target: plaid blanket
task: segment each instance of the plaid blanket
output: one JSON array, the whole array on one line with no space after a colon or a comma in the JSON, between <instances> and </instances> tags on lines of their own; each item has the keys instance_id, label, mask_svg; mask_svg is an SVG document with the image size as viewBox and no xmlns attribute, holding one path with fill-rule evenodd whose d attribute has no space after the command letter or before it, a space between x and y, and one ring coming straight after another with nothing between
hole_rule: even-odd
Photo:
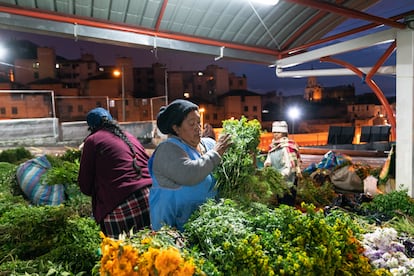
<instances>
[{"instance_id":1,"label":"plaid blanket","mask_svg":"<svg viewBox=\"0 0 414 276\"><path fill-rule=\"evenodd\" d=\"M281 137L283 138L277 140L273 140L270 147L271 147L270 152L283 148L287 151L289 156L291 167L295 169L297 175L301 175L301 170L300 166L301 164L301 160L298 146L293 140L289 140L288 137Z\"/></svg>"}]
</instances>

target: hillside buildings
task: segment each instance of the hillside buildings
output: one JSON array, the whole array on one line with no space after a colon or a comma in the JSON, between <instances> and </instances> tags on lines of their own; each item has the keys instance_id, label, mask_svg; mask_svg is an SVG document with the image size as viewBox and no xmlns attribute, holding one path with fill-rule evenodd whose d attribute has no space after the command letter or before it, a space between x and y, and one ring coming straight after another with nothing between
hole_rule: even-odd
<instances>
[{"instance_id":1,"label":"hillside buildings","mask_svg":"<svg viewBox=\"0 0 414 276\"><path fill-rule=\"evenodd\" d=\"M334 123L347 125L386 124L386 120L382 106L376 102L358 102L353 85L330 87L322 87L315 78L309 78L302 97L286 97L276 92L271 92L266 95L261 95L247 90L247 76L237 76L226 69L216 65L210 65L200 71L170 71L164 64L155 63L148 67L135 67L130 57L118 57L114 66L102 66L94 59L93 55L85 53L77 60L70 60L57 56L52 48L38 47L27 42L23 42L15 45L14 49L26 54L12 56L8 63L0 65L0 119L10 119L48 117L58 117L60 122L84 120L87 112L94 107L100 106L109 109L112 115L119 121L146 121L155 120L160 107L177 98L185 98L198 104L202 111L202 120L220 128L223 120L244 116L249 119L257 119L262 122L263 127L270 130L270 125L273 120L288 120L284 111L292 103L301 105L305 115L295 127L296 132L325 131Z\"/></svg>"}]
</instances>

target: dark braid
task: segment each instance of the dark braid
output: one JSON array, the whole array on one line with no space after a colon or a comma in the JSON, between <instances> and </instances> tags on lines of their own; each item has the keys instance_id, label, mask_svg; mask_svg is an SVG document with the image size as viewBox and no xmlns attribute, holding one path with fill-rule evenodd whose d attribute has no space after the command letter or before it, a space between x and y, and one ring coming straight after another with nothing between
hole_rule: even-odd
<instances>
[{"instance_id":1,"label":"dark braid","mask_svg":"<svg viewBox=\"0 0 414 276\"><path fill-rule=\"evenodd\" d=\"M123 140L126 143L130 150L133 155L133 167L137 173L139 179L141 176L141 167L137 164L136 153L133 145L122 129L120 128L119 124L112 120L108 120L105 116L102 121L102 125L98 128L93 129L92 132L93 133L99 130L105 130L112 133L116 136Z\"/></svg>"}]
</instances>

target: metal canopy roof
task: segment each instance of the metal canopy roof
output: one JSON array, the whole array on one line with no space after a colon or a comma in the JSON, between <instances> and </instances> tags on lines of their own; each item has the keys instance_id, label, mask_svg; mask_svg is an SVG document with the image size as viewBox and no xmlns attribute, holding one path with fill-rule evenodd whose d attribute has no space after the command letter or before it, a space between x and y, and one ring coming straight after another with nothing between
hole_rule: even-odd
<instances>
[{"instance_id":1,"label":"metal canopy roof","mask_svg":"<svg viewBox=\"0 0 414 276\"><path fill-rule=\"evenodd\" d=\"M163 48L212 55L218 59L222 58L242 60L255 63L274 65L278 59L304 52L310 47L341 37L384 25L389 27L404 29L405 25L400 19L409 14L411 7L407 4L407 12L391 18L384 18L371 14L364 13L363 11L380 0L333 0L327 1L305 0L282 0L275 6L257 4L252 0L71 0L0 0L0 28L106 43L136 47ZM355 18L363 20L359 27L341 34L326 38L323 37L349 18Z\"/></svg>"}]
</instances>

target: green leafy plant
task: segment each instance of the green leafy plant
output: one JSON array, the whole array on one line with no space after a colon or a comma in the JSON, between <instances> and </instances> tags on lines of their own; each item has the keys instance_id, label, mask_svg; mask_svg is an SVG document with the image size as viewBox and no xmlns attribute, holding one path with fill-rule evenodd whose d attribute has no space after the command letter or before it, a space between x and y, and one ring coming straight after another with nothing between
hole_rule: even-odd
<instances>
[{"instance_id":1,"label":"green leafy plant","mask_svg":"<svg viewBox=\"0 0 414 276\"><path fill-rule=\"evenodd\" d=\"M407 190L399 190L397 191L393 191L389 193L376 195L371 202L363 203L361 207L365 212L370 213L380 213L384 215L389 219L400 216L405 215L412 217L414 217L414 200L407 194Z\"/></svg>"},{"instance_id":2,"label":"green leafy plant","mask_svg":"<svg viewBox=\"0 0 414 276\"><path fill-rule=\"evenodd\" d=\"M298 182L297 195L297 202L305 202L309 204L312 204L318 207L323 207L331 204L333 200L336 196L332 183L326 180L324 180L321 184L314 182L309 176L305 176Z\"/></svg>"},{"instance_id":3,"label":"green leafy plant","mask_svg":"<svg viewBox=\"0 0 414 276\"><path fill-rule=\"evenodd\" d=\"M54 156L48 155L46 156L52 167L42 176L42 182L52 185L56 184L77 185L77 180L79 171L80 163L80 151L68 150L61 156Z\"/></svg>"},{"instance_id":4,"label":"green leafy plant","mask_svg":"<svg viewBox=\"0 0 414 276\"><path fill-rule=\"evenodd\" d=\"M0 162L6 162L14 164L18 164L30 159L34 157L29 150L28 150L23 147L20 147L16 148L3 150L0 154Z\"/></svg>"},{"instance_id":5,"label":"green leafy plant","mask_svg":"<svg viewBox=\"0 0 414 276\"><path fill-rule=\"evenodd\" d=\"M223 156L221 164L216 169L213 173L216 179L216 187L223 198L233 193L237 193L242 186L249 182L252 175L254 175L256 169L255 164L256 155L258 152L257 148L259 143L261 126L259 120L254 120L248 121L244 116L239 120L229 120L223 121L223 133L230 133L232 138L232 143Z\"/></svg>"},{"instance_id":6,"label":"green leafy plant","mask_svg":"<svg viewBox=\"0 0 414 276\"><path fill-rule=\"evenodd\" d=\"M244 116L239 120L228 120L223 122L223 133L227 133L231 134L232 140L232 144L222 157L222 162L213 173L216 179L216 188L218 189L220 197L233 199L248 204L253 201L262 203L273 206L277 205L277 196L281 196L289 192L289 188L283 177L278 171L271 167L258 169L257 162L261 162L257 158L259 152L258 147L260 140L261 126L258 120L252 120L248 121Z\"/></svg>"},{"instance_id":7,"label":"green leafy plant","mask_svg":"<svg viewBox=\"0 0 414 276\"><path fill-rule=\"evenodd\" d=\"M271 209L261 203L255 203L248 206L242 206L230 199L223 199L218 202L208 201L193 215L185 226L185 233L193 250L203 252L208 260L212 262L224 275L390 275L383 271L376 271L369 263L368 259L361 254L363 250L361 243L357 240L357 234L361 232L354 219L339 211L334 212L326 216L322 210L318 210L312 205L302 204L303 212L290 206L282 205L278 208Z\"/></svg>"}]
</instances>

